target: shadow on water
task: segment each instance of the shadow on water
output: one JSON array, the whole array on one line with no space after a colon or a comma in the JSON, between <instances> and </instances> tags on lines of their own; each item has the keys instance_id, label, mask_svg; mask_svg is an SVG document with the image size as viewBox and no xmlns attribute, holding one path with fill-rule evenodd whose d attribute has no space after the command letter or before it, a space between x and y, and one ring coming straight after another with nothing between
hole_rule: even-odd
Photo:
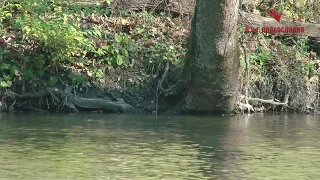
<instances>
[{"instance_id":1,"label":"shadow on water","mask_svg":"<svg viewBox=\"0 0 320 180\"><path fill-rule=\"evenodd\" d=\"M0 178L11 179L127 179L250 179L299 179L319 177L320 160L318 158L320 154L319 133L319 121L317 117L291 114L283 115L270 115L256 114L237 117L217 116L160 116L156 118L153 116L89 114L71 114L67 115L47 114L1 114L0 119Z\"/></svg>"}]
</instances>

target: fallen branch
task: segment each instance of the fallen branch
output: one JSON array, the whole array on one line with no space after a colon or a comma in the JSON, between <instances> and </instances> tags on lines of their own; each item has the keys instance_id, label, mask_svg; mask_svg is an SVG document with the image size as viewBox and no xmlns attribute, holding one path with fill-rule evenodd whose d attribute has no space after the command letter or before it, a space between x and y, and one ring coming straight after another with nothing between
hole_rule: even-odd
<instances>
[{"instance_id":1,"label":"fallen branch","mask_svg":"<svg viewBox=\"0 0 320 180\"><path fill-rule=\"evenodd\" d=\"M280 102L277 102L273 100L272 99L268 100L257 98L248 98L248 101L254 101L263 103L268 104L279 106L288 106L287 103L283 102L284 103Z\"/></svg>"}]
</instances>

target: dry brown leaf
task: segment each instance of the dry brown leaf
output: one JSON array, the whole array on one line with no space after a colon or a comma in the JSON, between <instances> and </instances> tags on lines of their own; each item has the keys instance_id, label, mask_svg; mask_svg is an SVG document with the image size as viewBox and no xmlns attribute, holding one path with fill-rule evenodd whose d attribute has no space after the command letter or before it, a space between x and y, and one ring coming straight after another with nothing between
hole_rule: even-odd
<instances>
[{"instance_id":1,"label":"dry brown leaf","mask_svg":"<svg viewBox=\"0 0 320 180\"><path fill-rule=\"evenodd\" d=\"M183 30L180 30L173 32L172 38L173 36L173 38L182 37L186 36L185 32L181 31Z\"/></svg>"},{"instance_id":2,"label":"dry brown leaf","mask_svg":"<svg viewBox=\"0 0 320 180\"><path fill-rule=\"evenodd\" d=\"M310 54L310 59L315 60L317 59L317 53L312 51L311 49Z\"/></svg>"},{"instance_id":3,"label":"dry brown leaf","mask_svg":"<svg viewBox=\"0 0 320 180\"><path fill-rule=\"evenodd\" d=\"M176 57L183 57L185 55L181 53L179 54L174 54L171 56Z\"/></svg>"},{"instance_id":4,"label":"dry brown leaf","mask_svg":"<svg viewBox=\"0 0 320 180\"><path fill-rule=\"evenodd\" d=\"M154 40L148 40L150 41L146 41L143 46L146 47L154 46L156 43L156 41Z\"/></svg>"},{"instance_id":5,"label":"dry brown leaf","mask_svg":"<svg viewBox=\"0 0 320 180\"><path fill-rule=\"evenodd\" d=\"M257 48L255 47L251 47L250 50L251 52L255 52Z\"/></svg>"},{"instance_id":6,"label":"dry brown leaf","mask_svg":"<svg viewBox=\"0 0 320 180\"><path fill-rule=\"evenodd\" d=\"M121 24L124 25L129 25L129 21L126 19L121 19Z\"/></svg>"},{"instance_id":7,"label":"dry brown leaf","mask_svg":"<svg viewBox=\"0 0 320 180\"><path fill-rule=\"evenodd\" d=\"M306 18L301 18L303 17L299 18L299 22L305 22Z\"/></svg>"},{"instance_id":8,"label":"dry brown leaf","mask_svg":"<svg viewBox=\"0 0 320 180\"><path fill-rule=\"evenodd\" d=\"M137 21L135 20L131 21L130 21L129 25L131 29L131 30L135 28L137 25Z\"/></svg>"},{"instance_id":9,"label":"dry brown leaf","mask_svg":"<svg viewBox=\"0 0 320 180\"><path fill-rule=\"evenodd\" d=\"M272 38L269 45L271 46L269 47L272 47L276 45L275 39L273 38Z\"/></svg>"},{"instance_id":10,"label":"dry brown leaf","mask_svg":"<svg viewBox=\"0 0 320 180\"><path fill-rule=\"evenodd\" d=\"M253 14L258 15L260 15L260 11L255 9L253 9Z\"/></svg>"}]
</instances>

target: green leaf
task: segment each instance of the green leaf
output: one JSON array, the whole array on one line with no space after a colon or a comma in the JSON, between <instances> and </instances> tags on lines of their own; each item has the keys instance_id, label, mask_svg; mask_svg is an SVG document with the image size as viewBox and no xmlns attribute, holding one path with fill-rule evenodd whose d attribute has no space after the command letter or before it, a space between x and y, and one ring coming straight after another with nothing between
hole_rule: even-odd
<instances>
[{"instance_id":1,"label":"green leaf","mask_svg":"<svg viewBox=\"0 0 320 180\"><path fill-rule=\"evenodd\" d=\"M92 87L90 83L91 82L86 82L86 84L85 85L89 87Z\"/></svg>"},{"instance_id":2,"label":"green leaf","mask_svg":"<svg viewBox=\"0 0 320 180\"><path fill-rule=\"evenodd\" d=\"M10 13L6 13L6 17L12 17L12 14Z\"/></svg>"},{"instance_id":3,"label":"green leaf","mask_svg":"<svg viewBox=\"0 0 320 180\"><path fill-rule=\"evenodd\" d=\"M13 83L9 80L6 81L4 80L0 82L0 87L10 87L12 84Z\"/></svg>"},{"instance_id":4,"label":"green leaf","mask_svg":"<svg viewBox=\"0 0 320 180\"><path fill-rule=\"evenodd\" d=\"M25 27L24 28L25 32L26 30L26 34L28 34L30 32L31 28L27 26Z\"/></svg>"},{"instance_id":5,"label":"green leaf","mask_svg":"<svg viewBox=\"0 0 320 180\"><path fill-rule=\"evenodd\" d=\"M37 57L35 61L36 66L38 69L42 69L43 68L45 63L44 58L40 56L41 57Z\"/></svg>"},{"instance_id":6,"label":"green leaf","mask_svg":"<svg viewBox=\"0 0 320 180\"><path fill-rule=\"evenodd\" d=\"M42 35L44 40L47 41L48 37L47 35L43 33Z\"/></svg>"},{"instance_id":7,"label":"green leaf","mask_svg":"<svg viewBox=\"0 0 320 180\"><path fill-rule=\"evenodd\" d=\"M142 28L135 28L137 29L137 33L140 34L144 31L143 30Z\"/></svg>"},{"instance_id":8,"label":"green leaf","mask_svg":"<svg viewBox=\"0 0 320 180\"><path fill-rule=\"evenodd\" d=\"M130 52L134 52L135 51L135 47L133 45L129 45L128 50Z\"/></svg>"},{"instance_id":9,"label":"green leaf","mask_svg":"<svg viewBox=\"0 0 320 180\"><path fill-rule=\"evenodd\" d=\"M97 51L98 56L99 55L103 55L104 53L104 52L100 47Z\"/></svg>"},{"instance_id":10,"label":"green leaf","mask_svg":"<svg viewBox=\"0 0 320 180\"><path fill-rule=\"evenodd\" d=\"M10 68L10 64L6 63L2 63L1 61L0 65L0 69L5 70L6 70Z\"/></svg>"},{"instance_id":11,"label":"green leaf","mask_svg":"<svg viewBox=\"0 0 320 180\"><path fill-rule=\"evenodd\" d=\"M116 33L115 35L115 39L117 43L120 43L122 40L122 36L120 36L120 35Z\"/></svg>"},{"instance_id":12,"label":"green leaf","mask_svg":"<svg viewBox=\"0 0 320 180\"><path fill-rule=\"evenodd\" d=\"M33 77L34 76L32 70L28 69L24 72L24 74L23 75L25 80L31 80Z\"/></svg>"},{"instance_id":13,"label":"green leaf","mask_svg":"<svg viewBox=\"0 0 320 180\"><path fill-rule=\"evenodd\" d=\"M39 70L38 69L38 74L42 77L44 74L45 73L43 69Z\"/></svg>"},{"instance_id":14,"label":"green leaf","mask_svg":"<svg viewBox=\"0 0 320 180\"><path fill-rule=\"evenodd\" d=\"M123 57L121 55L117 55L117 65L122 65L123 63Z\"/></svg>"},{"instance_id":15,"label":"green leaf","mask_svg":"<svg viewBox=\"0 0 320 180\"><path fill-rule=\"evenodd\" d=\"M98 30L100 29L94 28L93 34L99 37L103 36L102 35L100 31Z\"/></svg>"},{"instance_id":16,"label":"green leaf","mask_svg":"<svg viewBox=\"0 0 320 180\"><path fill-rule=\"evenodd\" d=\"M9 87L11 87L12 83L12 81L7 81L8 88Z\"/></svg>"},{"instance_id":17,"label":"green leaf","mask_svg":"<svg viewBox=\"0 0 320 180\"><path fill-rule=\"evenodd\" d=\"M0 86L3 87L8 87L7 83L5 81L1 81Z\"/></svg>"},{"instance_id":18,"label":"green leaf","mask_svg":"<svg viewBox=\"0 0 320 180\"><path fill-rule=\"evenodd\" d=\"M98 69L96 73L96 77L101 78L103 77L103 73L102 69Z\"/></svg>"},{"instance_id":19,"label":"green leaf","mask_svg":"<svg viewBox=\"0 0 320 180\"><path fill-rule=\"evenodd\" d=\"M49 79L49 86L53 86L57 83L58 79L56 76L51 76Z\"/></svg>"},{"instance_id":20,"label":"green leaf","mask_svg":"<svg viewBox=\"0 0 320 180\"><path fill-rule=\"evenodd\" d=\"M85 77L81 75L79 76L78 76L76 80L77 84L78 85L79 85L85 81Z\"/></svg>"},{"instance_id":21,"label":"green leaf","mask_svg":"<svg viewBox=\"0 0 320 180\"><path fill-rule=\"evenodd\" d=\"M30 58L29 57L25 57L27 58L24 58L25 63L26 62L30 62Z\"/></svg>"},{"instance_id":22,"label":"green leaf","mask_svg":"<svg viewBox=\"0 0 320 180\"><path fill-rule=\"evenodd\" d=\"M19 75L19 71L18 67L14 66L11 66L10 69L11 74L14 74L12 75L18 76Z\"/></svg>"}]
</instances>

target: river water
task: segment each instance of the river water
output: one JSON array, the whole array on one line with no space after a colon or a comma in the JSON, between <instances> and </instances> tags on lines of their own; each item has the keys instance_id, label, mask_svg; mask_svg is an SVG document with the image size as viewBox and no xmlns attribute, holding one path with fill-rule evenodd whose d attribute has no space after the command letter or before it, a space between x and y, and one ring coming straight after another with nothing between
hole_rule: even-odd
<instances>
[{"instance_id":1,"label":"river water","mask_svg":"<svg viewBox=\"0 0 320 180\"><path fill-rule=\"evenodd\" d=\"M150 116L87 114L58 115L54 114L22 114L0 114L0 179L19 180L17 179L32 180L68 179L73 180L103 179L144 180L163 179L167 180L198 179L276 179L282 180L289 179L320 179L320 122L317 117L305 115L268 115L258 114L232 117L214 116L161 116L157 118Z\"/></svg>"}]
</instances>

